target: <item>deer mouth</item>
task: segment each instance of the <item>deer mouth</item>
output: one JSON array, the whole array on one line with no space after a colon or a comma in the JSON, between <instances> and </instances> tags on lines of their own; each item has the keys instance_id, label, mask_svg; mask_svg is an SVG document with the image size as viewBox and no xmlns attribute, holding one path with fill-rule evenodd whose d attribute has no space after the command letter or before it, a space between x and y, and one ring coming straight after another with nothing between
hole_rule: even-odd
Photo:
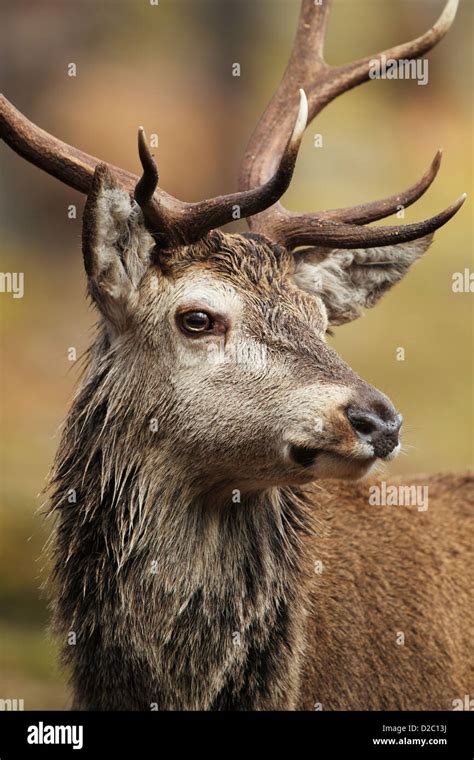
<instances>
[{"instance_id":1,"label":"deer mouth","mask_svg":"<svg viewBox=\"0 0 474 760\"><path fill-rule=\"evenodd\" d=\"M288 451L289 457L294 464L306 471L305 475L311 479L315 477L328 477L357 480L366 475L377 460L377 456L354 456L322 448L317 448L304 445L290 444Z\"/></svg>"},{"instance_id":2,"label":"deer mouth","mask_svg":"<svg viewBox=\"0 0 474 760\"><path fill-rule=\"evenodd\" d=\"M314 464L317 457L322 451L322 449L291 444L289 448L289 453L292 460L297 464L303 467L310 467Z\"/></svg>"}]
</instances>

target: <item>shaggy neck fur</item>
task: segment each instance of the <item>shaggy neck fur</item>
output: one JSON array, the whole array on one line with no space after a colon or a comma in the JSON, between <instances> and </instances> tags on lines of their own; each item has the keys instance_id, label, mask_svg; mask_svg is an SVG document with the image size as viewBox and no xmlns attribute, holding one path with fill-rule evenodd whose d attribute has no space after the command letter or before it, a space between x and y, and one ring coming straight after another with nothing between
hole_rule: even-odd
<instances>
[{"instance_id":1,"label":"shaggy neck fur","mask_svg":"<svg viewBox=\"0 0 474 760\"><path fill-rule=\"evenodd\" d=\"M143 397L128 377L119 385L120 372L104 335L91 353L91 366L67 421L54 472L51 510L58 517L54 539L55 627L64 642L63 658L72 673L75 707L85 709L293 709L296 703L306 615L301 580L303 557L301 534L309 529L302 497L291 490L272 489L261 494L243 495L240 503L232 503L230 488L227 503L215 503L195 473L191 475L167 449L167 442L152 440L136 421L147 420L149 413L131 402Z\"/></svg>"}]
</instances>

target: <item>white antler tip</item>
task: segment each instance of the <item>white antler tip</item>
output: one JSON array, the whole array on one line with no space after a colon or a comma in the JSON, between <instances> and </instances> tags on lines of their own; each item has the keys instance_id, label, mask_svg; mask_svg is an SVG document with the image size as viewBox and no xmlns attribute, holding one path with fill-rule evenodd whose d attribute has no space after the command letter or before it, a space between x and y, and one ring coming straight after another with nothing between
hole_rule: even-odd
<instances>
[{"instance_id":1,"label":"white antler tip","mask_svg":"<svg viewBox=\"0 0 474 760\"><path fill-rule=\"evenodd\" d=\"M306 117L307 120L308 106L308 102L306 94L304 89L300 88L299 91L300 101L299 105L299 109L305 109Z\"/></svg>"},{"instance_id":2,"label":"white antler tip","mask_svg":"<svg viewBox=\"0 0 474 760\"><path fill-rule=\"evenodd\" d=\"M299 96L300 96L298 113L290 142L298 144L301 140L307 124L308 114L308 103L306 93L301 87L299 90Z\"/></svg>"},{"instance_id":3,"label":"white antler tip","mask_svg":"<svg viewBox=\"0 0 474 760\"><path fill-rule=\"evenodd\" d=\"M447 32L451 26L453 22L456 15L459 3L459 0L448 0L448 1L444 9L435 26L438 29L443 32Z\"/></svg>"}]
</instances>

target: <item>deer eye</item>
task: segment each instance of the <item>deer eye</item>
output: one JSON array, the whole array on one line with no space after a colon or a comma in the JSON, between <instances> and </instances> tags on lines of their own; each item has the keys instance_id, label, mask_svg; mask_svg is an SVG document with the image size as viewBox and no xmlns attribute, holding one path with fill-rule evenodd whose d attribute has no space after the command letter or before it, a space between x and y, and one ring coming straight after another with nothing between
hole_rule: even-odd
<instances>
[{"instance_id":1,"label":"deer eye","mask_svg":"<svg viewBox=\"0 0 474 760\"><path fill-rule=\"evenodd\" d=\"M213 329L213 321L209 314L201 311L189 311L191 312L186 312L179 315L179 322L182 329L186 332L192 334L204 333Z\"/></svg>"}]
</instances>

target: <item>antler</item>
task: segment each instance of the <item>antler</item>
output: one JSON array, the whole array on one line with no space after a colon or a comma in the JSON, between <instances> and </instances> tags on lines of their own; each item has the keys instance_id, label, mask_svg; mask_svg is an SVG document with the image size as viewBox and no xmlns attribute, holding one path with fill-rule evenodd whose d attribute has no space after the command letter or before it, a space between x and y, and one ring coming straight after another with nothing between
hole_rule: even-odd
<instances>
[{"instance_id":1,"label":"antler","mask_svg":"<svg viewBox=\"0 0 474 760\"><path fill-rule=\"evenodd\" d=\"M163 237L180 242L191 242L199 239L209 230L219 227L235 218L234 213L238 209L238 216L247 217L256 214L274 204L288 188L292 177L298 152L307 122L308 106L305 92L300 88L300 100L296 121L272 176L255 188L211 199L197 203L184 203L174 200L173 208L157 196L156 191L159 176L157 167L148 146L143 128L139 128L138 141L139 154L143 170L142 176L135 188L134 196L142 210L147 228L158 243Z\"/></svg>"},{"instance_id":2,"label":"antler","mask_svg":"<svg viewBox=\"0 0 474 760\"><path fill-rule=\"evenodd\" d=\"M430 169L418 183L399 195L352 208L337 209L314 214L302 214L286 211L277 201L289 186L305 125L328 103L341 93L368 79L372 62L385 56L394 59L418 57L433 47L451 27L459 0L449 0L440 18L427 33L408 43L343 66L331 67L323 60L323 49L330 4L330 0L303 0L295 43L283 79L251 138L242 166L240 192L195 203L182 202L157 187L158 173L154 160L147 146L143 129L139 133L139 152L143 170L142 178L116 166L107 165L124 189L133 194L142 209L147 226L157 242L162 244L194 242L211 229L227 223L237 216L250 217L251 228L264 233L291 249L304 244L327 246L362 247L407 241L431 233L451 218L463 203L465 195L438 215L418 223L393 227L363 227L366 223L390 215L401 205L407 206L421 196L432 182L439 168L440 152L435 158ZM33 124L4 97L0 95L0 135L19 155L76 190L87 194L91 188L95 167L102 161L59 140ZM296 122L290 135L293 116L287 107L300 87L300 103ZM309 96L308 104L301 88L305 88Z\"/></svg>"},{"instance_id":3,"label":"antler","mask_svg":"<svg viewBox=\"0 0 474 760\"><path fill-rule=\"evenodd\" d=\"M289 129L288 104L292 103L297 87L303 87L307 93L309 106L308 123L329 103L340 94L369 79L374 60L381 62L383 58L396 60L418 58L437 44L448 31L456 14L458 0L449 0L437 22L422 36L373 56L369 56L342 66L329 66L323 59L324 43L331 0L303 0L297 31L289 61L281 81L256 128L247 148L241 168L240 186L243 190L265 181L278 161ZM430 168L420 181L402 193L381 200L350 208L335 209L316 213L295 213L287 210L279 203L262 213L249 219L249 227L292 249L300 245L339 246L355 248L405 242L431 233L444 224L456 213L464 201L465 194L436 216L418 223L384 227L364 227L366 223L389 216L401 206L408 206L418 199L428 188L438 172L441 156L438 151Z\"/></svg>"},{"instance_id":4,"label":"antler","mask_svg":"<svg viewBox=\"0 0 474 760\"><path fill-rule=\"evenodd\" d=\"M276 168L263 183L251 189L194 203L185 203L157 188L158 170L147 145L143 128L139 129L139 153L143 171L141 179L126 170L107 164L109 169L124 188L135 197L142 209L147 227L156 240L164 245L194 242L210 230L232 221L238 209L238 216L247 216L258 213L274 204L289 186L307 119L308 107L304 91L300 89L300 102L294 127L275 164ZM100 160L59 140L32 123L11 104L4 96L0 96L0 135L11 148L24 158L78 191L89 194L95 169Z\"/></svg>"}]
</instances>

